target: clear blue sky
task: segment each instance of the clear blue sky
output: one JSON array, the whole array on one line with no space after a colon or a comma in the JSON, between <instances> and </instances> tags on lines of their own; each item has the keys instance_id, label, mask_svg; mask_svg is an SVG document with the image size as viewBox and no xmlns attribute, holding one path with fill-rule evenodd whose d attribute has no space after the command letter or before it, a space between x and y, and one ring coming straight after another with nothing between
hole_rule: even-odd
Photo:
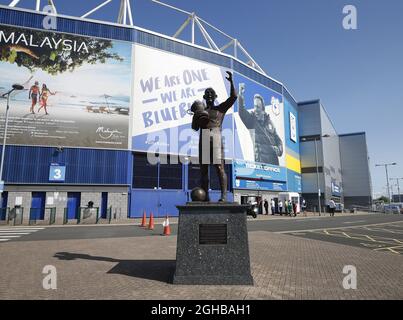
<instances>
[{"instance_id":1,"label":"clear blue sky","mask_svg":"<svg viewBox=\"0 0 403 320\"><path fill-rule=\"evenodd\" d=\"M250 0L246 1L234 0L164 0L165 2L189 11L195 11L198 15L239 40L268 74L284 83L298 100L321 98L339 133L366 131L369 151L373 184L375 193L385 192L386 179L384 169L375 167L375 163L398 162L398 166L390 168L390 177L403 177L403 37L403 0ZM166 34L172 35L185 19L185 15L177 13L153 3L149 0L132 0L135 25ZM104 0L54 0L60 13L75 15L82 14ZM347 31L342 28L343 7L349 4L356 5L358 12L358 30ZM116 20L119 1L115 0L116 4L108 6L92 17L108 20ZM35 0L21 0L21 6L33 8ZM0 0L0 4L8 4L11 0Z\"/></svg>"}]
</instances>

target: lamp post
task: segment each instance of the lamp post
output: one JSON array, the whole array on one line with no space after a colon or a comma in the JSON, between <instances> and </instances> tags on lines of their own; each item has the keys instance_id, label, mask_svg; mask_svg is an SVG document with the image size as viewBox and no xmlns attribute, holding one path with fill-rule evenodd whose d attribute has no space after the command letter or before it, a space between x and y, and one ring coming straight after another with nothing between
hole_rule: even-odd
<instances>
[{"instance_id":1,"label":"lamp post","mask_svg":"<svg viewBox=\"0 0 403 320\"><path fill-rule=\"evenodd\" d=\"M389 166L394 166L398 164L394 162L395 163L381 164L376 164L375 167L377 167L384 166L385 168L387 184L387 188L389 200L390 202L391 200L390 188L389 184L388 167Z\"/></svg>"},{"instance_id":2,"label":"lamp post","mask_svg":"<svg viewBox=\"0 0 403 320\"><path fill-rule=\"evenodd\" d=\"M397 184L398 192L399 203L403 202L401 201L400 186L399 181L402 180L403 180L403 178L390 178L390 180L396 180ZM393 202L393 199L392 200Z\"/></svg>"},{"instance_id":3,"label":"lamp post","mask_svg":"<svg viewBox=\"0 0 403 320\"><path fill-rule=\"evenodd\" d=\"M312 138L313 141L314 139L315 149L315 158L316 166L317 184L318 200L319 216L321 216L321 192L320 188L319 169L318 158L317 141L321 139L322 138L327 138L331 136L327 134L321 136ZM301 140L306 142L307 141L311 140L307 138L302 138Z\"/></svg>"},{"instance_id":4,"label":"lamp post","mask_svg":"<svg viewBox=\"0 0 403 320\"><path fill-rule=\"evenodd\" d=\"M5 127L3 140L2 151L0 169L0 182L3 186L3 173L4 165L5 151L7 136L8 125L9 109L10 96L12 92L22 90L25 88L23 86L18 84L13 84L12 89L8 92L2 95L3 98L7 98L6 116L5 121ZM0 191L1 194L3 187Z\"/></svg>"}]
</instances>

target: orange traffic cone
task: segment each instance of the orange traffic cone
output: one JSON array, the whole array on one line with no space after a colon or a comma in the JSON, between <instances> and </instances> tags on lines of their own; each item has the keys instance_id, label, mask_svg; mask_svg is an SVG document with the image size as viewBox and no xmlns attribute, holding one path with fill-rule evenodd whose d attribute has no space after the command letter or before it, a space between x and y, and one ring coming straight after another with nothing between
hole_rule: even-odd
<instances>
[{"instance_id":1,"label":"orange traffic cone","mask_svg":"<svg viewBox=\"0 0 403 320\"><path fill-rule=\"evenodd\" d=\"M152 211L151 213L149 223L148 229L150 230L154 230L154 217Z\"/></svg>"},{"instance_id":2,"label":"orange traffic cone","mask_svg":"<svg viewBox=\"0 0 403 320\"><path fill-rule=\"evenodd\" d=\"M143 215L142 222L140 226L141 227L147 227L146 216L146 212L144 209Z\"/></svg>"},{"instance_id":3,"label":"orange traffic cone","mask_svg":"<svg viewBox=\"0 0 403 320\"><path fill-rule=\"evenodd\" d=\"M168 236L171 235L171 231L170 227L169 218L170 217L166 216L166 219L163 224L164 230L163 234L164 236Z\"/></svg>"}]
</instances>

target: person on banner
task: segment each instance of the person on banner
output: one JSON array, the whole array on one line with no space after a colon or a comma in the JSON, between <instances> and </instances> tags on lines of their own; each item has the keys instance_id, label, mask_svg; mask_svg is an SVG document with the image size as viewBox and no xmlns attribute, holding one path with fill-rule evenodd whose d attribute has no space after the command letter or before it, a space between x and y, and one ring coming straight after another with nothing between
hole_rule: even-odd
<instances>
[{"instance_id":1,"label":"person on banner","mask_svg":"<svg viewBox=\"0 0 403 320\"><path fill-rule=\"evenodd\" d=\"M32 86L31 87L29 91L29 98L31 101L31 106L30 111L32 114L36 114L35 113L34 109L38 102L38 100L40 97L40 91L39 82L37 81L34 82L36 83Z\"/></svg>"},{"instance_id":2,"label":"person on banner","mask_svg":"<svg viewBox=\"0 0 403 320\"><path fill-rule=\"evenodd\" d=\"M57 93L52 93L48 88L46 84L43 84L42 88L41 97L41 105L39 109L38 110L38 114L43 107L46 115L50 115L49 114L47 110L47 103L49 96L50 95L54 95Z\"/></svg>"},{"instance_id":3,"label":"person on banner","mask_svg":"<svg viewBox=\"0 0 403 320\"><path fill-rule=\"evenodd\" d=\"M283 154L284 151L283 146L283 142L279 136L273 123L265 109L265 103L264 99L261 95L257 94L254 95L254 110L250 114L245 107L245 84L241 83L239 87L239 116L247 129L252 130L251 135L254 142L255 161L257 162L275 165L279 166L279 159Z\"/></svg>"}]
</instances>

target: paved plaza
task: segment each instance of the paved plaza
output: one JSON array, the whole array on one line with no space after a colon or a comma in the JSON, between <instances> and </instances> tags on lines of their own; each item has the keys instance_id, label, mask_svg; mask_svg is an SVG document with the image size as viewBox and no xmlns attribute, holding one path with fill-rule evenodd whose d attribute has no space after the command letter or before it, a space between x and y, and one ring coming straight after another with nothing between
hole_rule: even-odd
<instances>
[{"instance_id":1,"label":"paved plaza","mask_svg":"<svg viewBox=\"0 0 403 320\"><path fill-rule=\"evenodd\" d=\"M389 251L379 251L285 234L260 231L249 232L251 263L255 286L178 286L170 283L175 268L176 246L176 236L166 237L157 235L126 238L84 239L41 241L13 241L0 244L0 299L198 299L372 299L403 299L403 256ZM54 265L57 271L57 290L43 290L42 281L45 276L42 272L45 265ZM354 265L357 270L357 290L343 290L343 268L347 265ZM133 231L138 227L132 225Z\"/></svg>"}]
</instances>

